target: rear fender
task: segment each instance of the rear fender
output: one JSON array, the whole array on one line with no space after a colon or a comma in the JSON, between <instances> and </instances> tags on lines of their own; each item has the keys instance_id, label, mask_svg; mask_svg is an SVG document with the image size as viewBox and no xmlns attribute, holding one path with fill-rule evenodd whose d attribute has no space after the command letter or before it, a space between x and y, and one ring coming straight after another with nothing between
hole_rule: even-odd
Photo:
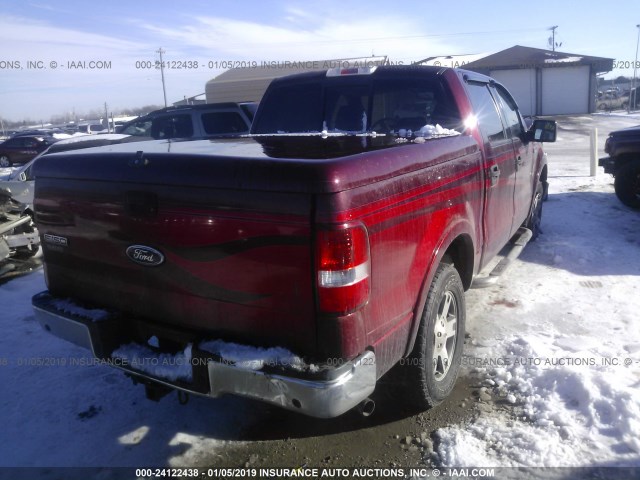
<instances>
[{"instance_id":1,"label":"rear fender","mask_svg":"<svg viewBox=\"0 0 640 480\"><path fill-rule=\"evenodd\" d=\"M469 280L477 270L479 256L474 253L476 249L472 239L475 238L473 234L473 229L469 222L464 219L451 225L447 231L445 231L432 255L425 275L421 285L420 292L414 310L415 313L411 324L410 333L404 356L411 354L415 344L426 301L430 286L438 266L441 262L452 244L459 238L465 237L469 239L471 252L466 252L471 255L471 271L468 272ZM469 282L465 282L463 272L459 272L466 290Z\"/></svg>"}]
</instances>

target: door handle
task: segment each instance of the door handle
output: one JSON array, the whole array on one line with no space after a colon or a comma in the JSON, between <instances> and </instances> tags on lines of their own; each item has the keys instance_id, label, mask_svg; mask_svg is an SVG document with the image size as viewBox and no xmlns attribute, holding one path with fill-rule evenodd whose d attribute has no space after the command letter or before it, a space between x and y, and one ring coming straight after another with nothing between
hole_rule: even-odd
<instances>
[{"instance_id":1,"label":"door handle","mask_svg":"<svg viewBox=\"0 0 640 480\"><path fill-rule=\"evenodd\" d=\"M523 164L525 163L521 156L518 156L516 160L516 164L519 166L525 165Z\"/></svg>"},{"instance_id":2,"label":"door handle","mask_svg":"<svg viewBox=\"0 0 640 480\"><path fill-rule=\"evenodd\" d=\"M491 185L492 187L496 185L498 182L499 177L501 172L498 166L499 165L494 165L489 168L489 174Z\"/></svg>"}]
</instances>

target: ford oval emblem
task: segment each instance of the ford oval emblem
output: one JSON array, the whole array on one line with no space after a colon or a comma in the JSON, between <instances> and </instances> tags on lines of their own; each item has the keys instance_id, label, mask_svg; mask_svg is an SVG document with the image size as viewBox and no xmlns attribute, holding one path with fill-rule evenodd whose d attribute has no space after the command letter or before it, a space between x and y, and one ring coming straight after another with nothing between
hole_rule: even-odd
<instances>
[{"instance_id":1,"label":"ford oval emblem","mask_svg":"<svg viewBox=\"0 0 640 480\"><path fill-rule=\"evenodd\" d=\"M147 266L159 266L164 262L165 258L161 252L153 248L142 245L130 245L126 251L126 255L133 261L139 264Z\"/></svg>"}]
</instances>

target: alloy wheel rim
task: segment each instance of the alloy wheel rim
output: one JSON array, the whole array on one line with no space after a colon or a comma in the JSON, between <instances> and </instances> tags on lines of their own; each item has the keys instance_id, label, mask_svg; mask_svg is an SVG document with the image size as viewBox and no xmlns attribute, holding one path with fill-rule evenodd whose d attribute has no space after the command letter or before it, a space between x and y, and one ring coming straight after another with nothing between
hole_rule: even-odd
<instances>
[{"instance_id":1,"label":"alloy wheel rim","mask_svg":"<svg viewBox=\"0 0 640 480\"><path fill-rule=\"evenodd\" d=\"M440 381L447 375L452 365L457 339L458 308L456 299L454 295L451 291L446 291L439 305L434 328L433 370L436 381Z\"/></svg>"}]
</instances>

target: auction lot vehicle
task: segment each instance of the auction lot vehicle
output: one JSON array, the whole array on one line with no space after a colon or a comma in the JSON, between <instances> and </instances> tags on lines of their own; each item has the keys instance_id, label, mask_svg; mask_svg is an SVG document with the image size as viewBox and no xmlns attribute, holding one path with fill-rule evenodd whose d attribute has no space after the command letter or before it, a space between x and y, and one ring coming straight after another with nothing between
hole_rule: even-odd
<instances>
[{"instance_id":1,"label":"auction lot vehicle","mask_svg":"<svg viewBox=\"0 0 640 480\"><path fill-rule=\"evenodd\" d=\"M635 209L640 209L640 126L610 132L605 144L605 152L610 156L599 159L599 165L603 167L606 173L612 174L615 178L614 184L616 195L623 204Z\"/></svg>"},{"instance_id":2,"label":"auction lot vehicle","mask_svg":"<svg viewBox=\"0 0 640 480\"><path fill-rule=\"evenodd\" d=\"M129 141L140 141L140 138L117 134L103 134L99 135L87 135L75 136L70 138L59 140L40 153L29 162L16 169L4 180L0 180L0 188L5 188L10 190L13 200L23 204L28 212L32 215L35 178L33 174L33 165L41 158L53 153L92 147L103 146Z\"/></svg>"},{"instance_id":3,"label":"auction lot vehicle","mask_svg":"<svg viewBox=\"0 0 640 480\"><path fill-rule=\"evenodd\" d=\"M236 103L231 102L211 104L187 105L160 109L138 118L127 123L118 129L118 133L141 137L149 137L155 139L194 138L202 138L214 136L246 134L250 131L251 125L257 106L256 102L248 102Z\"/></svg>"},{"instance_id":4,"label":"auction lot vehicle","mask_svg":"<svg viewBox=\"0 0 640 480\"><path fill-rule=\"evenodd\" d=\"M34 226L32 218L24 205L14 199L9 189L0 187L0 276L16 267L11 263L6 263L3 261L10 257L26 259L38 253L40 241L38 233Z\"/></svg>"},{"instance_id":5,"label":"auction lot vehicle","mask_svg":"<svg viewBox=\"0 0 640 480\"><path fill-rule=\"evenodd\" d=\"M50 136L37 135L35 136L18 135L6 140L0 144L0 167L6 168L26 163L31 160L41 152L57 141L56 139Z\"/></svg>"},{"instance_id":6,"label":"auction lot vehicle","mask_svg":"<svg viewBox=\"0 0 640 480\"><path fill-rule=\"evenodd\" d=\"M52 155L36 166L35 212L42 239L48 290L32 298L38 321L50 332L91 350L97 358L127 372L154 400L173 389L213 397L228 394L244 396L317 417L335 417L359 405L371 413L370 395L381 377L397 364L406 399L424 409L439 404L452 391L460 365L465 333L465 289L488 278L477 274L513 239L517 250L538 232L548 167L539 142L555 140L555 122L537 119L527 131L516 105L506 89L490 78L471 72L444 68L387 66L311 72L273 80L258 108L250 137L192 141L154 141Z\"/></svg>"}]
</instances>

